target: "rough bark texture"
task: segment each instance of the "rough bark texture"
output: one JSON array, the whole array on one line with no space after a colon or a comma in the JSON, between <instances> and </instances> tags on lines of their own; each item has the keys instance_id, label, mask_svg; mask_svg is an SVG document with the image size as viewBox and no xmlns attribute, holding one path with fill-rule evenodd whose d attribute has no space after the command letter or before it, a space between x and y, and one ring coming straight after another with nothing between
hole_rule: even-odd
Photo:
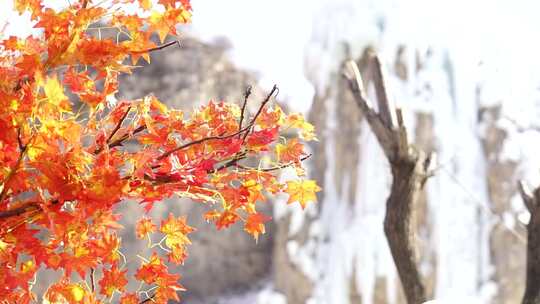
<instances>
[{"instance_id":1,"label":"rough bark texture","mask_svg":"<svg viewBox=\"0 0 540 304\"><path fill-rule=\"evenodd\" d=\"M525 204L531 215L530 220L527 226L527 251L526 274L526 281L525 292L523 297L522 304L536 304L540 303L540 187L536 188L532 194L527 190L524 185L520 183L520 191Z\"/></svg>"},{"instance_id":2,"label":"rough bark texture","mask_svg":"<svg viewBox=\"0 0 540 304\"><path fill-rule=\"evenodd\" d=\"M426 291L417 264L417 256L415 252L415 226L413 213L415 209L415 202L428 175L427 170L430 160L425 158L424 152L411 147L408 138L407 131L404 125L401 109L397 109L391 102L388 97L386 85L380 61L377 57L372 55L368 80L373 82L377 98L378 111L374 110L367 99L363 81L358 67L354 61L349 61L345 73L350 82L351 90L370 127L382 148L390 164L393 178L390 195L387 201L384 228L389 245L408 304L420 304L426 301Z\"/></svg>"}]
</instances>

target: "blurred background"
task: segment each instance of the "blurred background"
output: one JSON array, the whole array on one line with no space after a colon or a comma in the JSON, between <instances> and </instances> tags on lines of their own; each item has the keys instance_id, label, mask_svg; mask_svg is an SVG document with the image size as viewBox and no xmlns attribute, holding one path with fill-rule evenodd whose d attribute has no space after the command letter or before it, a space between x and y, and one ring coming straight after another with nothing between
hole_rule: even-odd
<instances>
[{"instance_id":1,"label":"blurred background","mask_svg":"<svg viewBox=\"0 0 540 304\"><path fill-rule=\"evenodd\" d=\"M417 208L417 244L422 275L426 278L429 296L453 303L518 303L523 293L527 213L516 189L517 180L523 179L533 186L540 184L540 34L539 5L537 1L481 0L476 1L380 0L193 0L194 13L193 24L181 29L180 46L153 53L152 64L124 79L119 98L136 98L152 92L169 105L186 109L211 99L240 102L246 86L253 85L258 96L264 96L275 82L281 90L277 100L291 111L303 112L317 128L319 141L310 146L313 157L306 163L309 173L325 189L317 195L319 202L302 211L298 206L288 206L280 198L261 207L274 216L266 232L257 243L239 227L219 232L202 220L203 206L172 198L156 207L152 214L157 218L171 213L188 215L188 223L197 227L186 265L179 269L185 288L184 303L248 304L405 303L394 265L388 249L382 226L390 181L389 165L351 96L342 75L343 61L354 58L362 68L367 51L378 52L385 66L392 99L404 109L406 124L418 148L437 154L435 176L428 181ZM127 204L123 211L126 229L123 238L131 250L143 249L144 245L135 242L131 212L141 212L135 206ZM5 32L21 35L28 33L11 11L9 0L0 12L0 20L11 20Z\"/></svg>"}]
</instances>

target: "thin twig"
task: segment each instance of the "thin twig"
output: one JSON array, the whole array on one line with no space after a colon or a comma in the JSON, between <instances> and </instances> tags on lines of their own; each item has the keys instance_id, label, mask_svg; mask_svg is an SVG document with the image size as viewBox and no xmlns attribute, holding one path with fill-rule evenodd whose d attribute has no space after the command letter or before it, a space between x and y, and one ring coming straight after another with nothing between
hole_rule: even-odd
<instances>
[{"instance_id":1,"label":"thin twig","mask_svg":"<svg viewBox=\"0 0 540 304\"><path fill-rule=\"evenodd\" d=\"M3 219L23 214L32 209L41 209L37 203L35 202L28 202L16 208L9 210L1 211L0 214L0 219Z\"/></svg>"},{"instance_id":2,"label":"thin twig","mask_svg":"<svg viewBox=\"0 0 540 304\"><path fill-rule=\"evenodd\" d=\"M274 85L271 91L270 92L263 101L260 106L257 112L253 118L249 126L254 126L255 123L258 117L262 112L263 109L270 100L270 99L278 89L277 85ZM246 132L243 137L242 141L245 141L250 132Z\"/></svg>"},{"instance_id":3,"label":"thin twig","mask_svg":"<svg viewBox=\"0 0 540 304\"><path fill-rule=\"evenodd\" d=\"M237 132L227 135L213 136L207 137L184 144L168 151L163 154L157 158L158 161L163 159L176 152L197 144L212 140L218 140L227 139L246 132L243 137L242 141L244 141L249 134L251 129L254 125L258 116L259 116L263 109L269 101L271 97L278 89L276 85L274 85L271 91L263 101L259 107L259 108L249 125L244 128L240 128Z\"/></svg>"},{"instance_id":4,"label":"thin twig","mask_svg":"<svg viewBox=\"0 0 540 304\"><path fill-rule=\"evenodd\" d=\"M180 46L180 42L177 40L175 40L155 47L144 50L138 51L132 51L131 54L138 54L147 53L164 49L171 46L176 44L179 46Z\"/></svg>"},{"instance_id":5,"label":"thin twig","mask_svg":"<svg viewBox=\"0 0 540 304\"><path fill-rule=\"evenodd\" d=\"M19 150L22 152L23 151L27 148L26 147L22 142L21 134L21 130L19 127L17 130L17 138Z\"/></svg>"},{"instance_id":6,"label":"thin twig","mask_svg":"<svg viewBox=\"0 0 540 304\"><path fill-rule=\"evenodd\" d=\"M236 164L238 163L237 162L246 158L248 157L245 155L241 155L243 156L238 156L231 160L212 170L208 172L211 173L215 173L227 168L234 166L240 166Z\"/></svg>"},{"instance_id":7,"label":"thin twig","mask_svg":"<svg viewBox=\"0 0 540 304\"><path fill-rule=\"evenodd\" d=\"M240 165L236 165L240 168L246 170L256 170L264 172L268 172L282 169L295 165L295 162L289 162L289 163L276 166L267 168L259 168L249 167ZM313 155L311 154L310 154L303 157L299 160L300 162L304 161L308 159Z\"/></svg>"},{"instance_id":8,"label":"thin twig","mask_svg":"<svg viewBox=\"0 0 540 304\"><path fill-rule=\"evenodd\" d=\"M3 219L23 214L32 209L39 211L43 209L39 206L38 202L31 201L33 202L27 202L18 207L9 210L1 211L0 212L0 219ZM60 201L55 199L50 202L51 206L59 203Z\"/></svg>"},{"instance_id":9,"label":"thin twig","mask_svg":"<svg viewBox=\"0 0 540 304\"><path fill-rule=\"evenodd\" d=\"M141 304L147 303L155 300L152 299L155 297L155 296L155 294L151 296L144 300L138 303Z\"/></svg>"},{"instance_id":10,"label":"thin twig","mask_svg":"<svg viewBox=\"0 0 540 304\"><path fill-rule=\"evenodd\" d=\"M124 134L123 136L116 140L112 142L108 145L110 149L111 148L118 146L121 146L123 143L123 141L127 140L129 137L146 130L146 125L142 125L135 129L131 134L129 133Z\"/></svg>"},{"instance_id":11,"label":"thin twig","mask_svg":"<svg viewBox=\"0 0 540 304\"><path fill-rule=\"evenodd\" d=\"M120 128L123 122L129 113L131 109L131 106L129 106L126 111L120 119L115 127L109 136L106 141L107 144L109 144L111 140L116 133Z\"/></svg>"},{"instance_id":12,"label":"thin twig","mask_svg":"<svg viewBox=\"0 0 540 304\"><path fill-rule=\"evenodd\" d=\"M242 125L244 118L246 107L248 100L248 99L252 92L252 87L250 86L248 86L244 94L244 99L243 104L241 110L241 114L239 122L239 126L238 130L240 131L242 129ZM240 134L239 135L240 137Z\"/></svg>"},{"instance_id":13,"label":"thin twig","mask_svg":"<svg viewBox=\"0 0 540 304\"><path fill-rule=\"evenodd\" d=\"M95 270L94 268L90 268L90 275L91 291L94 292L95 290L95 285L94 274Z\"/></svg>"},{"instance_id":14,"label":"thin twig","mask_svg":"<svg viewBox=\"0 0 540 304\"><path fill-rule=\"evenodd\" d=\"M164 153L157 158L158 161L163 159L167 157L176 152L194 145L206 142L206 141L227 139L235 136L250 129L251 128L251 124L247 126L247 127L228 135L218 136L213 136L207 137L187 143L179 146Z\"/></svg>"}]
</instances>

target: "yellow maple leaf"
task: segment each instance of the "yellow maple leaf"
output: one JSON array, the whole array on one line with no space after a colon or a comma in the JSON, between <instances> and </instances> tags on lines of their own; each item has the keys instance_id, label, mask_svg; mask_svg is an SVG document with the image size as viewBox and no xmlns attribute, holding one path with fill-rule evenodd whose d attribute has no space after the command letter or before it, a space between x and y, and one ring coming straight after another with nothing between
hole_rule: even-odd
<instances>
[{"instance_id":1,"label":"yellow maple leaf","mask_svg":"<svg viewBox=\"0 0 540 304\"><path fill-rule=\"evenodd\" d=\"M183 246L191 243L187 235L195 230L195 229L187 225L185 217L176 218L170 213L168 218L162 221L160 231L166 235L165 243L167 247L172 248L179 245Z\"/></svg>"},{"instance_id":2,"label":"yellow maple leaf","mask_svg":"<svg viewBox=\"0 0 540 304\"><path fill-rule=\"evenodd\" d=\"M61 110L67 111L71 111L71 106L67 97L64 93L63 88L56 76L50 77L46 79L43 86L45 94L49 102L50 103L56 106Z\"/></svg>"},{"instance_id":3,"label":"yellow maple leaf","mask_svg":"<svg viewBox=\"0 0 540 304\"><path fill-rule=\"evenodd\" d=\"M290 127L295 128L299 130L299 137L307 141L315 140L316 142L317 140L315 133L315 129L313 125L305 120L302 114L296 113L292 113L286 117L286 124Z\"/></svg>"},{"instance_id":4,"label":"yellow maple leaf","mask_svg":"<svg viewBox=\"0 0 540 304\"><path fill-rule=\"evenodd\" d=\"M307 203L311 201L316 202L316 194L314 193L321 191L321 189L314 180L301 180L299 181L291 181L287 182L287 187L284 191L289 194L289 199L286 203L290 204L295 202L299 202L303 209L304 209Z\"/></svg>"}]
</instances>

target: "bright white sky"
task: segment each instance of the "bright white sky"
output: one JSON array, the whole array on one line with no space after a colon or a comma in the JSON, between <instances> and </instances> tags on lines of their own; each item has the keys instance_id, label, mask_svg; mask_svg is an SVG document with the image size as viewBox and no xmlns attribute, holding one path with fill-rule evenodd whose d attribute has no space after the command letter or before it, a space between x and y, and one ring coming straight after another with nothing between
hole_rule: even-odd
<instances>
[{"instance_id":1,"label":"bright white sky","mask_svg":"<svg viewBox=\"0 0 540 304\"><path fill-rule=\"evenodd\" d=\"M231 54L234 61L242 67L257 71L261 77L261 85L268 90L275 82L280 88L280 97L288 98L292 106L302 104L310 104L313 93L313 89L304 76L304 47L310 38L313 12L315 1L302 1L274 0L270 1L252 0L194 0L193 4L194 10L193 24L194 32L205 39L210 39L215 36L227 36L233 44L234 48Z\"/></svg>"},{"instance_id":2,"label":"bright white sky","mask_svg":"<svg viewBox=\"0 0 540 304\"><path fill-rule=\"evenodd\" d=\"M416 45L429 44L437 46L453 47L455 52L465 52L477 61L484 60L498 63L492 73L506 75L500 82L506 84L495 89L497 95L523 99L530 94L528 81L539 78L538 64L531 65L531 59L540 57L540 41L537 36L540 31L540 21L536 16L540 9L540 2L535 0L461 0L443 1L421 0L382 0L378 1L364 0L213 0L192 0L194 11L192 31L207 41L217 36L225 36L233 43L232 59L241 67L256 71L260 76L263 87L269 89L274 82L280 86L280 98L287 98L294 110L305 110L311 102L313 88L304 76L304 57L307 45L312 36L313 27L342 21L348 28L360 27L349 20L327 20L332 17L332 11L325 11L328 7L351 6L353 2L361 10L385 11L389 20L399 24L397 34L407 37L387 38L397 41L412 42ZM30 28L23 26L25 18L13 13L11 1L1 0L0 17L0 26L10 20L6 33L24 36ZM66 0L50 0L56 6L64 4Z\"/></svg>"}]
</instances>

